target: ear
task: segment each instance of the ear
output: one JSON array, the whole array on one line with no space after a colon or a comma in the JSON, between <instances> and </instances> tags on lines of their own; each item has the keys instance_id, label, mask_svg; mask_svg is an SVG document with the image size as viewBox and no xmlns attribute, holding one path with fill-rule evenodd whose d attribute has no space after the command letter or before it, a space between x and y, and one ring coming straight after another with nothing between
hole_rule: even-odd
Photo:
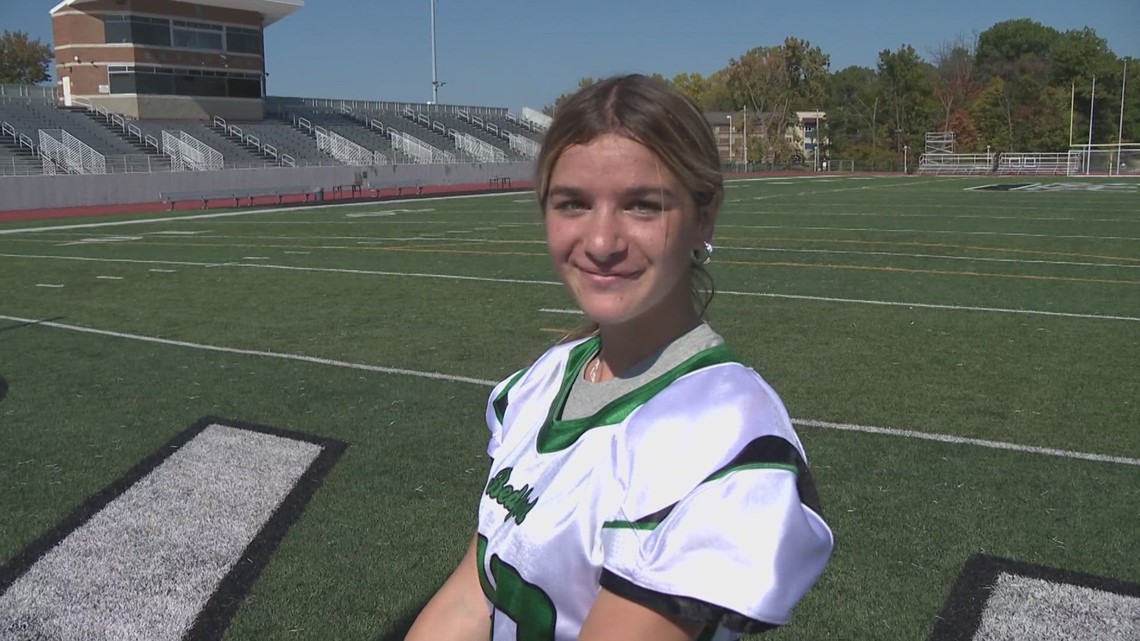
<instances>
[{"instance_id":1,"label":"ear","mask_svg":"<svg viewBox=\"0 0 1140 641\"><path fill-rule=\"evenodd\" d=\"M711 203L699 208L697 212L698 230L698 235L701 242L711 242L713 235L716 221L718 217L723 197L723 192L716 195Z\"/></svg>"}]
</instances>

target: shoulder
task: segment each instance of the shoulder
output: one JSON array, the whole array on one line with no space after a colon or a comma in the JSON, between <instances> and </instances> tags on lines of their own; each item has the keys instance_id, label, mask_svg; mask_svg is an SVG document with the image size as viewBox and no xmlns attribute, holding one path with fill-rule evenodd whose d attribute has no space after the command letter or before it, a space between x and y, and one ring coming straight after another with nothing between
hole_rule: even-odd
<instances>
[{"instance_id":1,"label":"shoulder","mask_svg":"<svg viewBox=\"0 0 1140 641\"><path fill-rule=\"evenodd\" d=\"M677 501L705 480L744 459L754 458L760 448L766 458L806 462L803 450L783 403L773 388L754 370L738 362L727 362L703 368L676 380L639 409L631 418L624 435L627 458L625 471L629 502L626 507L639 511L653 511Z\"/></svg>"},{"instance_id":2,"label":"shoulder","mask_svg":"<svg viewBox=\"0 0 1140 641\"><path fill-rule=\"evenodd\" d=\"M699 450L729 451L752 440L765 436L775 436L789 441L802 451L785 406L776 391L754 370L740 362L725 362L700 369L679 378L647 402L632 419L628 435L631 446L638 450L668 442L674 448L683 443L693 444Z\"/></svg>"}]
</instances>

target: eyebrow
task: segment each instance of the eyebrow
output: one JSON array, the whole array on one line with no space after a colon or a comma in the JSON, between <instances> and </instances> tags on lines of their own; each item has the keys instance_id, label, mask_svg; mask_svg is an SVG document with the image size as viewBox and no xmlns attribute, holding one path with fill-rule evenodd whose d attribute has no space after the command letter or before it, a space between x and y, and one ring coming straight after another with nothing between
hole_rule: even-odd
<instances>
[{"instance_id":1,"label":"eyebrow","mask_svg":"<svg viewBox=\"0 0 1140 641\"><path fill-rule=\"evenodd\" d=\"M624 198L641 198L649 196L659 196L667 200L675 199L675 194L667 188L659 186L635 186L625 190L622 194ZM550 197L559 196L573 198L586 198L589 194L588 190L571 186L558 185L550 188L548 194Z\"/></svg>"}]
</instances>

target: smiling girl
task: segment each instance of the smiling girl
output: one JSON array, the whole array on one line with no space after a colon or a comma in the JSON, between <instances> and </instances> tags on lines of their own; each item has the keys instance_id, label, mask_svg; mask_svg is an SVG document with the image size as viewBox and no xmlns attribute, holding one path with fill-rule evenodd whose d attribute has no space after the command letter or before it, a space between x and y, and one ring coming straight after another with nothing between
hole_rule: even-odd
<instances>
[{"instance_id":1,"label":"smiling girl","mask_svg":"<svg viewBox=\"0 0 1140 641\"><path fill-rule=\"evenodd\" d=\"M719 335L701 320L712 295L704 265L712 254L711 239L724 192L716 142L700 110L666 84L638 74L607 79L575 94L562 106L547 135L537 162L536 189L553 265L591 325L578 337L556 346L493 389L487 408L492 468L480 503L478 529L461 564L420 614L407 638L417 640L561 641L733 639L788 623L791 609L822 574L833 546L800 443L780 398L757 373L737 360Z\"/></svg>"}]
</instances>

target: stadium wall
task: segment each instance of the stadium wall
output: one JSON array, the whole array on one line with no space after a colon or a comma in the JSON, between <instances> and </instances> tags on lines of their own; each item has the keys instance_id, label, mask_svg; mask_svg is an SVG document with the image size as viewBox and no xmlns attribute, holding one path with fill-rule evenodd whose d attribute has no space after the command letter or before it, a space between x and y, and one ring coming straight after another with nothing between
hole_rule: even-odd
<instances>
[{"instance_id":1,"label":"stadium wall","mask_svg":"<svg viewBox=\"0 0 1140 641\"><path fill-rule=\"evenodd\" d=\"M268 168L199 172L169 172L97 175L21 176L0 178L0 211L13 211L102 205L122 205L160 201L162 193L213 192L237 191L253 189L300 191L312 191L356 184L377 188L486 184L492 178L510 178L513 182L532 179L533 162L519 163L479 164L401 165L362 167L337 166L329 167Z\"/></svg>"}]
</instances>

